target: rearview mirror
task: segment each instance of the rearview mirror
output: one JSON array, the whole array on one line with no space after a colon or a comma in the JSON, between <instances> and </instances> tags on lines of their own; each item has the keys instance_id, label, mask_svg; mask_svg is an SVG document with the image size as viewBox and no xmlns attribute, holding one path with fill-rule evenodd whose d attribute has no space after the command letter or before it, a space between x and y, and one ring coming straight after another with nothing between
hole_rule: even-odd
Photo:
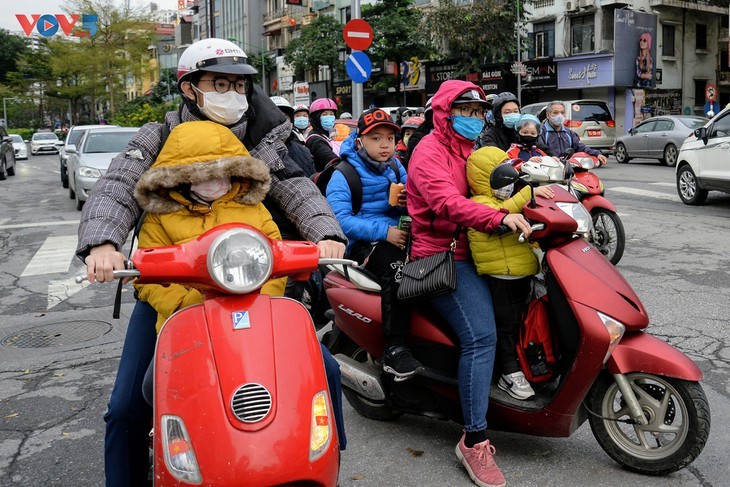
<instances>
[{"instance_id":1,"label":"rearview mirror","mask_svg":"<svg viewBox=\"0 0 730 487\"><path fill-rule=\"evenodd\" d=\"M496 167L492 172L490 178L490 186L495 189L500 189L516 182L519 178L519 173L511 164L505 163Z\"/></svg>"},{"instance_id":2,"label":"rearview mirror","mask_svg":"<svg viewBox=\"0 0 730 487\"><path fill-rule=\"evenodd\" d=\"M65 152L68 154L76 154L77 152L76 146L72 144L70 145L69 145L65 148Z\"/></svg>"},{"instance_id":3,"label":"rearview mirror","mask_svg":"<svg viewBox=\"0 0 730 487\"><path fill-rule=\"evenodd\" d=\"M705 145L708 143L707 131L707 127L702 127L695 129L694 134L696 138L702 140Z\"/></svg>"}]
</instances>

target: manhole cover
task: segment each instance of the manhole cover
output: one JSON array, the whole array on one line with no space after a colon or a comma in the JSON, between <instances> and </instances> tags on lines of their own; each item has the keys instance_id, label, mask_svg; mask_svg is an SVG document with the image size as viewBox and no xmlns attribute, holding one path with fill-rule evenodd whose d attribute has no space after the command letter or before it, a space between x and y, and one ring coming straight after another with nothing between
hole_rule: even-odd
<instances>
[{"instance_id":1,"label":"manhole cover","mask_svg":"<svg viewBox=\"0 0 730 487\"><path fill-rule=\"evenodd\" d=\"M111 331L112 327L109 323L98 321L75 321L71 322L62 322L43 325L7 336L0 341L2 345L15 348L44 348L68 346L95 339Z\"/></svg>"}]
</instances>

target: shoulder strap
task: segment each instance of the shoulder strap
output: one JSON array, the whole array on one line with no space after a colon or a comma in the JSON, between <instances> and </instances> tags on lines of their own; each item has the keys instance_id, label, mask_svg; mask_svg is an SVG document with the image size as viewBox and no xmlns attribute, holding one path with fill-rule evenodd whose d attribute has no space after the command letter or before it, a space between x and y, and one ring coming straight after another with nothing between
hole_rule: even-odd
<instances>
[{"instance_id":1,"label":"shoulder strap","mask_svg":"<svg viewBox=\"0 0 730 487\"><path fill-rule=\"evenodd\" d=\"M400 177L400 172L398 166L396 162L392 157L388 162L390 168L394 171L396 178L396 182L399 183L401 182Z\"/></svg>"},{"instance_id":2,"label":"shoulder strap","mask_svg":"<svg viewBox=\"0 0 730 487\"><path fill-rule=\"evenodd\" d=\"M357 214L360 210L362 205L363 191L361 178L354 167L347 160L343 160L337 165L336 170L338 170L344 175L350 189L352 197L352 215Z\"/></svg>"},{"instance_id":3,"label":"shoulder strap","mask_svg":"<svg viewBox=\"0 0 730 487\"><path fill-rule=\"evenodd\" d=\"M167 140L169 136L171 131L169 126L166 121L163 120L162 125L162 127L160 135L160 142L158 152L157 156L158 155L159 155Z\"/></svg>"}]
</instances>

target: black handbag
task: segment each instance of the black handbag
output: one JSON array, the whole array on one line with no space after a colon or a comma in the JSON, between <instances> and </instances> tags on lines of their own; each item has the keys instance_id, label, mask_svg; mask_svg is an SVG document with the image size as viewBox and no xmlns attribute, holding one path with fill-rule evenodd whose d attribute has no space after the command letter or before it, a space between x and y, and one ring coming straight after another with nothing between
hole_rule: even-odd
<instances>
[{"instance_id":1,"label":"black handbag","mask_svg":"<svg viewBox=\"0 0 730 487\"><path fill-rule=\"evenodd\" d=\"M397 294L398 299L406 304L430 299L457 289L457 282L454 255L461 227L459 226L448 251L441 252L425 258L413 261L406 261L402 270L402 277Z\"/></svg>"}]
</instances>

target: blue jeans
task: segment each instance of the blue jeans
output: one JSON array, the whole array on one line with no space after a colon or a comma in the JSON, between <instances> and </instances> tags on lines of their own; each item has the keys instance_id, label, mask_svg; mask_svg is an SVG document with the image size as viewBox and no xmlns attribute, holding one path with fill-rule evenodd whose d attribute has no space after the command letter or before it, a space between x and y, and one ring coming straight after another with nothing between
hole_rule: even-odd
<instances>
[{"instance_id":1,"label":"blue jeans","mask_svg":"<svg viewBox=\"0 0 730 487\"><path fill-rule=\"evenodd\" d=\"M492 374L495 360L497 338L493 307L490 290L485 280L480 277L471 261L456 261L457 287L456 291L431 299L431 305L447 322L455 332L460 342L460 354L458 372L459 391L466 432L476 432L487 428L486 418Z\"/></svg>"},{"instance_id":2,"label":"blue jeans","mask_svg":"<svg viewBox=\"0 0 730 487\"><path fill-rule=\"evenodd\" d=\"M149 434L152 424L153 411L143 396L143 382L146 371L153 358L156 341L155 325L158 313L147 303L138 301L130 318L116 379L104 418L106 423L105 446L105 475L107 487L146 486L149 467ZM326 374L335 417L335 421L341 449L345 449L346 441L342 409L340 367L326 348L321 346Z\"/></svg>"}]
</instances>

